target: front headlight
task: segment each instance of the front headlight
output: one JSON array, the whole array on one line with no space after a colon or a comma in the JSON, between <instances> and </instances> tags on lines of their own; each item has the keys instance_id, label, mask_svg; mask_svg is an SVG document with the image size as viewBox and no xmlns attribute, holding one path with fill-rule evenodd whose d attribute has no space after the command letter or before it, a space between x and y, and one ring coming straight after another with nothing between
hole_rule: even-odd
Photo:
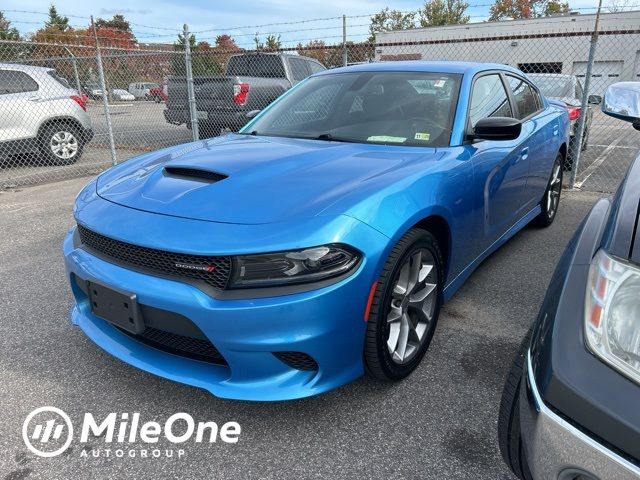
<instances>
[{"instance_id":1,"label":"front headlight","mask_svg":"<svg viewBox=\"0 0 640 480\"><path fill-rule=\"evenodd\" d=\"M315 282L338 276L347 272L357 265L361 256L354 250L344 245L327 245L302 250L241 256L234 257L234 265L229 287L234 288L261 287Z\"/></svg>"},{"instance_id":2,"label":"front headlight","mask_svg":"<svg viewBox=\"0 0 640 480\"><path fill-rule=\"evenodd\" d=\"M640 383L640 268L612 257L600 250L594 258L590 268L587 291L585 317L586 342L591 351L607 363L636 382Z\"/></svg>"}]
</instances>

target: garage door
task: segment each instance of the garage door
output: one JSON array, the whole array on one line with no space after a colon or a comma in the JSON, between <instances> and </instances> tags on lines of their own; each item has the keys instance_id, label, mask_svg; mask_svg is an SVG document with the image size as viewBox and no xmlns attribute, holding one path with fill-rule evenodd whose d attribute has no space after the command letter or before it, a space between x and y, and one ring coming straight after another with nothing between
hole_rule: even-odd
<instances>
[{"instance_id":1,"label":"garage door","mask_svg":"<svg viewBox=\"0 0 640 480\"><path fill-rule=\"evenodd\" d=\"M620 81L620 77L623 67L623 61L595 61L592 69L592 73L590 93L597 95L602 95L607 87L611 84ZM573 62L573 74L579 77L584 85L587 62Z\"/></svg>"}]
</instances>

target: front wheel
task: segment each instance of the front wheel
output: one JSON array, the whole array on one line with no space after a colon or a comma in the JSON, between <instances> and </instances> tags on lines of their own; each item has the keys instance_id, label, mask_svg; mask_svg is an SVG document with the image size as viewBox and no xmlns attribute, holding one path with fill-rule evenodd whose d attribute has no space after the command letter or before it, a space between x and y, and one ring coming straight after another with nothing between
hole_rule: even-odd
<instances>
[{"instance_id":1,"label":"front wheel","mask_svg":"<svg viewBox=\"0 0 640 480\"><path fill-rule=\"evenodd\" d=\"M563 162L563 156L559 153L556 157L548 184L540 204L541 208L541 212L533 221L534 225L542 228L550 226L554 220L558 210L562 188L563 170L562 166Z\"/></svg>"},{"instance_id":2,"label":"front wheel","mask_svg":"<svg viewBox=\"0 0 640 480\"><path fill-rule=\"evenodd\" d=\"M400 239L391 252L376 286L369 313L364 353L364 362L368 373L378 379L386 381L397 381L406 377L416 369L427 351L435 330L442 300L442 285L444 281L442 254L436 238L426 230L412 229Z\"/></svg>"}]
</instances>

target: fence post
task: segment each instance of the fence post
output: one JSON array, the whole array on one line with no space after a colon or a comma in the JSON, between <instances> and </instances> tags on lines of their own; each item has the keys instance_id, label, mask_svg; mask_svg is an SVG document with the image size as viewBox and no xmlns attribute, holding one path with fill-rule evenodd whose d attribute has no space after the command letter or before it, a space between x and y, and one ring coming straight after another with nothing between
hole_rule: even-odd
<instances>
[{"instance_id":1,"label":"fence post","mask_svg":"<svg viewBox=\"0 0 640 480\"><path fill-rule=\"evenodd\" d=\"M347 38L346 15L343 14L342 25L343 29L343 66L347 67L348 63L347 40Z\"/></svg>"},{"instance_id":2,"label":"fence post","mask_svg":"<svg viewBox=\"0 0 640 480\"><path fill-rule=\"evenodd\" d=\"M91 16L91 23L96 43L96 55L99 78L100 86L102 94L103 104L109 142L111 157L112 161L112 165L117 165L117 160L116 151L113 132L113 128L109 109L108 96L108 91L106 85L103 66L101 53L98 38L97 31L94 23L93 16Z\"/></svg>"},{"instance_id":3,"label":"fence post","mask_svg":"<svg viewBox=\"0 0 640 480\"><path fill-rule=\"evenodd\" d=\"M189 32L188 25L184 23L183 30L185 49L185 57L186 77L188 96L189 107L193 141L199 141L199 128L197 112L197 107L195 97L194 84L192 68L192 61L189 38Z\"/></svg>"},{"instance_id":4,"label":"fence post","mask_svg":"<svg viewBox=\"0 0 640 480\"><path fill-rule=\"evenodd\" d=\"M77 65L77 60L75 55L70 51L68 47L65 46L64 48L68 54L71 58L73 67L75 80L77 89L79 94L82 93L82 89L80 81L79 76Z\"/></svg>"},{"instance_id":5,"label":"fence post","mask_svg":"<svg viewBox=\"0 0 640 480\"><path fill-rule=\"evenodd\" d=\"M590 88L593 64L594 64L599 32L599 23L602 4L602 0L599 0L598 10L596 14L594 30L592 33L590 47L585 74L585 79L583 91L583 95L581 101L581 114L575 128L576 128L573 152L574 158L571 167L572 167L569 184L569 188L574 188L578 171L582 149L585 120L587 115L587 111L589 104L588 100L590 95Z\"/></svg>"}]
</instances>

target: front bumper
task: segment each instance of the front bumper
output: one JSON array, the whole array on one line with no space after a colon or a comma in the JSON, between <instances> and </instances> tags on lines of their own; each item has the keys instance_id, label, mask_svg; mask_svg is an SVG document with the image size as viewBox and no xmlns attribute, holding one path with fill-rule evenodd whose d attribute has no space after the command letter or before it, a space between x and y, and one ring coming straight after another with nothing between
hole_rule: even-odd
<instances>
[{"instance_id":1,"label":"front bumper","mask_svg":"<svg viewBox=\"0 0 640 480\"><path fill-rule=\"evenodd\" d=\"M274 297L238 299L217 299L188 284L127 269L92 255L84 249L74 247L73 228L64 240L63 250L67 272L75 299L70 318L92 341L112 355L136 367L172 380L203 388L219 397L246 400L285 400L315 395L348 383L363 374L362 352L366 325L363 317L370 285L375 274L375 263L364 259L354 273L338 282L315 290ZM137 295L138 304L179 314L191 320L223 356L228 365L217 365L166 352L141 343L91 312L88 295L78 286L77 280L94 282ZM273 352L301 352L312 357L318 365L317 370L309 371L293 368L274 356Z\"/></svg>"},{"instance_id":2,"label":"front bumper","mask_svg":"<svg viewBox=\"0 0 640 480\"><path fill-rule=\"evenodd\" d=\"M527 361L522 384L527 386L520 389L520 408L521 432L527 459L533 478L543 480L570 480L582 474L585 478L627 480L640 479L640 467L630 462L563 418L543 402L537 387L531 364L530 352L527 352Z\"/></svg>"}]
</instances>

